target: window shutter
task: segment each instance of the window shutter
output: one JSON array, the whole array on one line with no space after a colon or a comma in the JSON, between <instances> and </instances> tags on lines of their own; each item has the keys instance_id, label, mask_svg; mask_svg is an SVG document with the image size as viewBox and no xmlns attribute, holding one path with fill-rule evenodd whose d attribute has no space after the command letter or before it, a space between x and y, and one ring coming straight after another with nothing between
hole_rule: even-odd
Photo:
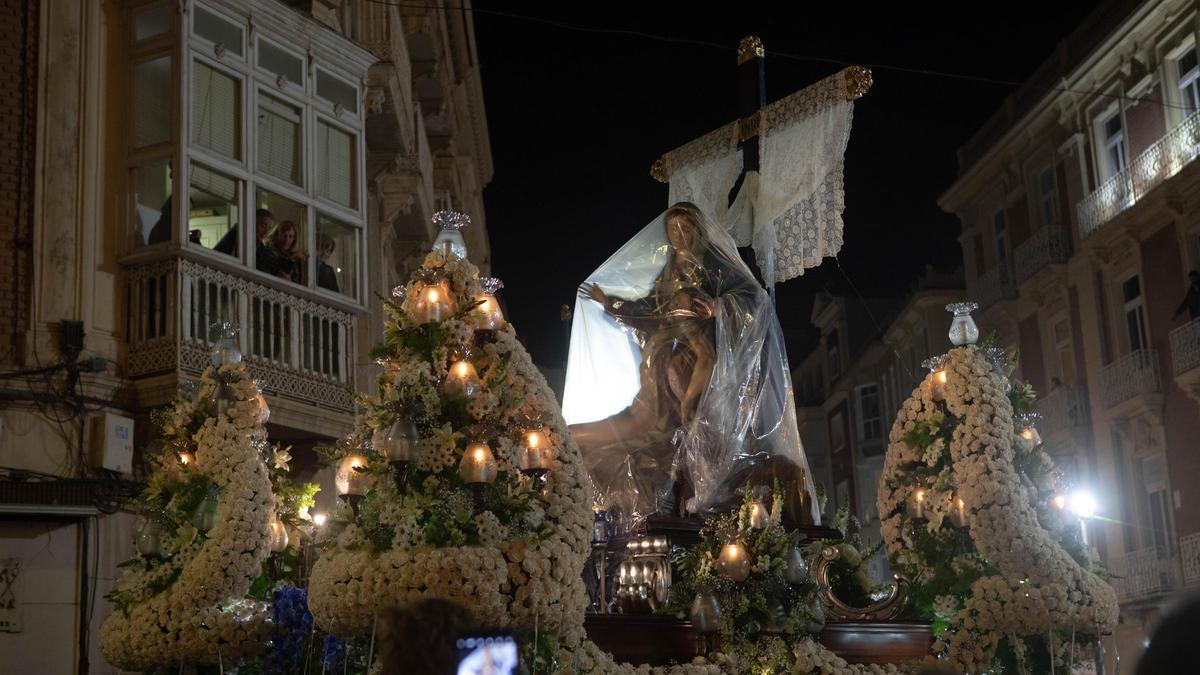
<instances>
[{"instance_id":1,"label":"window shutter","mask_svg":"<svg viewBox=\"0 0 1200 675\"><path fill-rule=\"evenodd\" d=\"M234 180L200 166L192 166L191 186L213 195L232 204L236 204L236 184Z\"/></svg>"},{"instance_id":2,"label":"window shutter","mask_svg":"<svg viewBox=\"0 0 1200 675\"><path fill-rule=\"evenodd\" d=\"M200 62L195 62L192 75L191 130L192 143L233 159L238 159L238 100L238 81Z\"/></svg>"},{"instance_id":3,"label":"window shutter","mask_svg":"<svg viewBox=\"0 0 1200 675\"><path fill-rule=\"evenodd\" d=\"M162 57L134 65L133 101L134 107L133 146L139 148L169 141L171 137L171 105L170 101L171 81L171 57Z\"/></svg>"},{"instance_id":4,"label":"window shutter","mask_svg":"<svg viewBox=\"0 0 1200 675\"><path fill-rule=\"evenodd\" d=\"M337 203L351 208L355 207L354 182L354 137L321 121L318 128L318 194Z\"/></svg>"},{"instance_id":5,"label":"window shutter","mask_svg":"<svg viewBox=\"0 0 1200 675\"><path fill-rule=\"evenodd\" d=\"M295 111L264 101L259 111L257 147L259 171L295 184L300 184L299 160L300 150L298 141L299 135L299 117Z\"/></svg>"}]
</instances>

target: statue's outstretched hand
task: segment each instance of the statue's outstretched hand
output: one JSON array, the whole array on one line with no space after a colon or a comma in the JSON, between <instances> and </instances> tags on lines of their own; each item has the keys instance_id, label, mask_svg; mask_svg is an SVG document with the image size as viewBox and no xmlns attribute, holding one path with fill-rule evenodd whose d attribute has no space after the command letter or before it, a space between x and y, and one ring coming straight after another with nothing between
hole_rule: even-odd
<instances>
[{"instance_id":1,"label":"statue's outstretched hand","mask_svg":"<svg viewBox=\"0 0 1200 675\"><path fill-rule=\"evenodd\" d=\"M589 283L585 283L580 286L579 293L580 297L588 298L599 303L607 309L610 305L610 299L599 286Z\"/></svg>"}]
</instances>

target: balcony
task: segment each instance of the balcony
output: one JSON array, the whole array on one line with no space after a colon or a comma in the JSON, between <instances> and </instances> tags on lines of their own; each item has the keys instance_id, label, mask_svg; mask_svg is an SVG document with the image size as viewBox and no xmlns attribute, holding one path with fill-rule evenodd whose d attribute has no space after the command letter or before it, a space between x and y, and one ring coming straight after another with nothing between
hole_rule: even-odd
<instances>
[{"instance_id":1,"label":"balcony","mask_svg":"<svg viewBox=\"0 0 1200 675\"><path fill-rule=\"evenodd\" d=\"M1179 537L1179 546L1183 583L1187 585L1200 584L1200 532Z\"/></svg>"},{"instance_id":2,"label":"balcony","mask_svg":"<svg viewBox=\"0 0 1200 675\"><path fill-rule=\"evenodd\" d=\"M1049 392L1037 401L1037 410L1042 414L1042 422L1039 426L1048 452L1055 456L1060 465L1065 465L1068 458L1079 458L1086 443L1087 428L1090 418L1090 409L1087 390L1084 386L1063 386Z\"/></svg>"},{"instance_id":3,"label":"balcony","mask_svg":"<svg viewBox=\"0 0 1200 675\"><path fill-rule=\"evenodd\" d=\"M1161 394L1162 389L1161 378L1156 350L1135 350L1119 358L1102 369L1101 374L1101 382L1105 404L1109 409L1140 396Z\"/></svg>"},{"instance_id":4,"label":"balcony","mask_svg":"<svg viewBox=\"0 0 1200 675\"><path fill-rule=\"evenodd\" d=\"M1016 290L1013 281L1013 273L1006 263L989 270L980 275L975 283L974 296L982 311L1001 299L1010 299L1016 297Z\"/></svg>"},{"instance_id":5,"label":"balcony","mask_svg":"<svg viewBox=\"0 0 1200 675\"><path fill-rule=\"evenodd\" d=\"M1175 175L1200 154L1200 111L1191 115L1133 160L1126 169L1107 180L1089 195L1079 202L1077 208L1081 239L1088 237L1113 218L1136 203L1149 192Z\"/></svg>"},{"instance_id":6,"label":"balcony","mask_svg":"<svg viewBox=\"0 0 1200 675\"><path fill-rule=\"evenodd\" d=\"M126 268L126 290L128 355L126 368L128 376L136 380L164 374L199 375L209 364L211 347L207 327L215 321L227 319L240 326L240 347L253 376L261 381L266 393L280 398L342 414L353 412L353 314L337 307L278 290L192 260L177 257Z\"/></svg>"},{"instance_id":7,"label":"balcony","mask_svg":"<svg viewBox=\"0 0 1200 675\"><path fill-rule=\"evenodd\" d=\"M1017 284L1022 284L1043 269L1053 264L1063 264L1068 261L1070 254L1070 241L1068 232L1064 227L1042 227L1014 250L1016 280Z\"/></svg>"},{"instance_id":8,"label":"balcony","mask_svg":"<svg viewBox=\"0 0 1200 675\"><path fill-rule=\"evenodd\" d=\"M1158 550L1154 546L1124 555L1112 558L1108 567L1113 576L1112 583L1121 604L1150 599L1169 593L1178 588L1178 560L1172 557L1160 557Z\"/></svg>"},{"instance_id":9,"label":"balcony","mask_svg":"<svg viewBox=\"0 0 1200 675\"><path fill-rule=\"evenodd\" d=\"M1171 331L1169 335L1173 370L1173 374L1177 377L1200 366L1200 318Z\"/></svg>"}]
</instances>

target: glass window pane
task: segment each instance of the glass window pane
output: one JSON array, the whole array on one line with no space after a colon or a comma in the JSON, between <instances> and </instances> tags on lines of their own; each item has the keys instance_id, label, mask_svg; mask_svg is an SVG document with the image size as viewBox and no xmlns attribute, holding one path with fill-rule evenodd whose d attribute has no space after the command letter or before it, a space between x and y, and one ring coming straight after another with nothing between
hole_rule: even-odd
<instances>
[{"instance_id":1,"label":"glass window pane","mask_svg":"<svg viewBox=\"0 0 1200 675\"><path fill-rule=\"evenodd\" d=\"M218 15L199 6L195 6L194 30L196 34L216 44L222 45L226 51L241 56L243 55L243 32L242 27L233 23Z\"/></svg>"},{"instance_id":2,"label":"glass window pane","mask_svg":"<svg viewBox=\"0 0 1200 675\"><path fill-rule=\"evenodd\" d=\"M172 200L171 165L169 160L162 160L134 168L131 173L131 188L134 208L132 228L132 239L134 247L171 241L174 235L172 224L173 214Z\"/></svg>"},{"instance_id":3,"label":"glass window pane","mask_svg":"<svg viewBox=\"0 0 1200 675\"><path fill-rule=\"evenodd\" d=\"M171 26L173 8L168 5L157 5L157 6L141 8L134 13L134 39L138 42L167 32Z\"/></svg>"},{"instance_id":4,"label":"glass window pane","mask_svg":"<svg viewBox=\"0 0 1200 675\"><path fill-rule=\"evenodd\" d=\"M352 297L356 297L357 242L358 236L358 228L323 215L318 215L316 238L316 286Z\"/></svg>"},{"instance_id":5,"label":"glass window pane","mask_svg":"<svg viewBox=\"0 0 1200 675\"><path fill-rule=\"evenodd\" d=\"M354 136L324 122L318 122L317 147L317 194L347 207L355 208L357 191L355 171L356 157L356 144Z\"/></svg>"},{"instance_id":6,"label":"glass window pane","mask_svg":"<svg viewBox=\"0 0 1200 675\"><path fill-rule=\"evenodd\" d=\"M301 58L265 40L259 39L258 44L258 66L278 75L282 75L289 81L300 86L304 85L304 66Z\"/></svg>"},{"instance_id":7,"label":"glass window pane","mask_svg":"<svg viewBox=\"0 0 1200 675\"><path fill-rule=\"evenodd\" d=\"M255 265L258 270L301 284L306 284L308 277L307 232L307 214L305 205L264 190L258 190L256 197L256 222L265 232L256 248Z\"/></svg>"},{"instance_id":8,"label":"glass window pane","mask_svg":"<svg viewBox=\"0 0 1200 675\"><path fill-rule=\"evenodd\" d=\"M301 184L301 113L299 109L272 98L263 96L260 100L258 116L257 155L257 169L261 172L297 185Z\"/></svg>"},{"instance_id":9,"label":"glass window pane","mask_svg":"<svg viewBox=\"0 0 1200 675\"><path fill-rule=\"evenodd\" d=\"M234 159L240 158L240 128L239 121L240 99L240 84L238 80L203 63L196 61L192 72L191 143Z\"/></svg>"},{"instance_id":10,"label":"glass window pane","mask_svg":"<svg viewBox=\"0 0 1200 675\"><path fill-rule=\"evenodd\" d=\"M318 95L335 104L339 104L347 111L357 114L358 110L357 99L357 89L353 86L336 77L318 69L316 82Z\"/></svg>"},{"instance_id":11,"label":"glass window pane","mask_svg":"<svg viewBox=\"0 0 1200 675\"><path fill-rule=\"evenodd\" d=\"M239 219L238 196L238 182L234 179L201 166L192 165L189 195L189 242L229 255L237 256L239 251L238 223Z\"/></svg>"},{"instance_id":12,"label":"glass window pane","mask_svg":"<svg viewBox=\"0 0 1200 675\"><path fill-rule=\"evenodd\" d=\"M135 64L133 70L133 147L138 148L171 141L171 57L164 56L148 61Z\"/></svg>"}]
</instances>

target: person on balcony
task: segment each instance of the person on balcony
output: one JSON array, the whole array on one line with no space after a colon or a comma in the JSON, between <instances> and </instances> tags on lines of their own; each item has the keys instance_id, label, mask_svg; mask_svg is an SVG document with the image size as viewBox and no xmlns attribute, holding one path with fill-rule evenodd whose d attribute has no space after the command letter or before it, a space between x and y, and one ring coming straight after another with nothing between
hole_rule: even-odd
<instances>
[{"instance_id":1,"label":"person on balcony","mask_svg":"<svg viewBox=\"0 0 1200 675\"><path fill-rule=\"evenodd\" d=\"M297 225L292 220L284 220L277 224L265 238L267 260L259 259L260 268L295 283L304 283L304 276L306 257L304 253L298 249L298 241L299 237ZM264 263L269 269L261 267Z\"/></svg>"},{"instance_id":2,"label":"person on balcony","mask_svg":"<svg viewBox=\"0 0 1200 675\"><path fill-rule=\"evenodd\" d=\"M274 274L273 270L265 269L266 261L270 256L263 253L268 248L263 242L274 226L274 217L271 211L264 209L258 209L255 214L256 236L256 262L259 270ZM239 227L235 224L227 231L213 248L212 250L236 257L238 251Z\"/></svg>"},{"instance_id":3,"label":"person on balcony","mask_svg":"<svg viewBox=\"0 0 1200 675\"><path fill-rule=\"evenodd\" d=\"M1196 270L1192 270L1189 274L1189 286L1184 298L1173 315L1173 318L1177 318L1183 313L1185 309L1188 311L1190 320L1194 320L1200 317L1200 271Z\"/></svg>"},{"instance_id":4,"label":"person on balcony","mask_svg":"<svg viewBox=\"0 0 1200 675\"><path fill-rule=\"evenodd\" d=\"M336 270L329 262L336 246L335 240L327 234L321 233L318 237L318 244L317 283L318 287L340 293Z\"/></svg>"}]
</instances>

